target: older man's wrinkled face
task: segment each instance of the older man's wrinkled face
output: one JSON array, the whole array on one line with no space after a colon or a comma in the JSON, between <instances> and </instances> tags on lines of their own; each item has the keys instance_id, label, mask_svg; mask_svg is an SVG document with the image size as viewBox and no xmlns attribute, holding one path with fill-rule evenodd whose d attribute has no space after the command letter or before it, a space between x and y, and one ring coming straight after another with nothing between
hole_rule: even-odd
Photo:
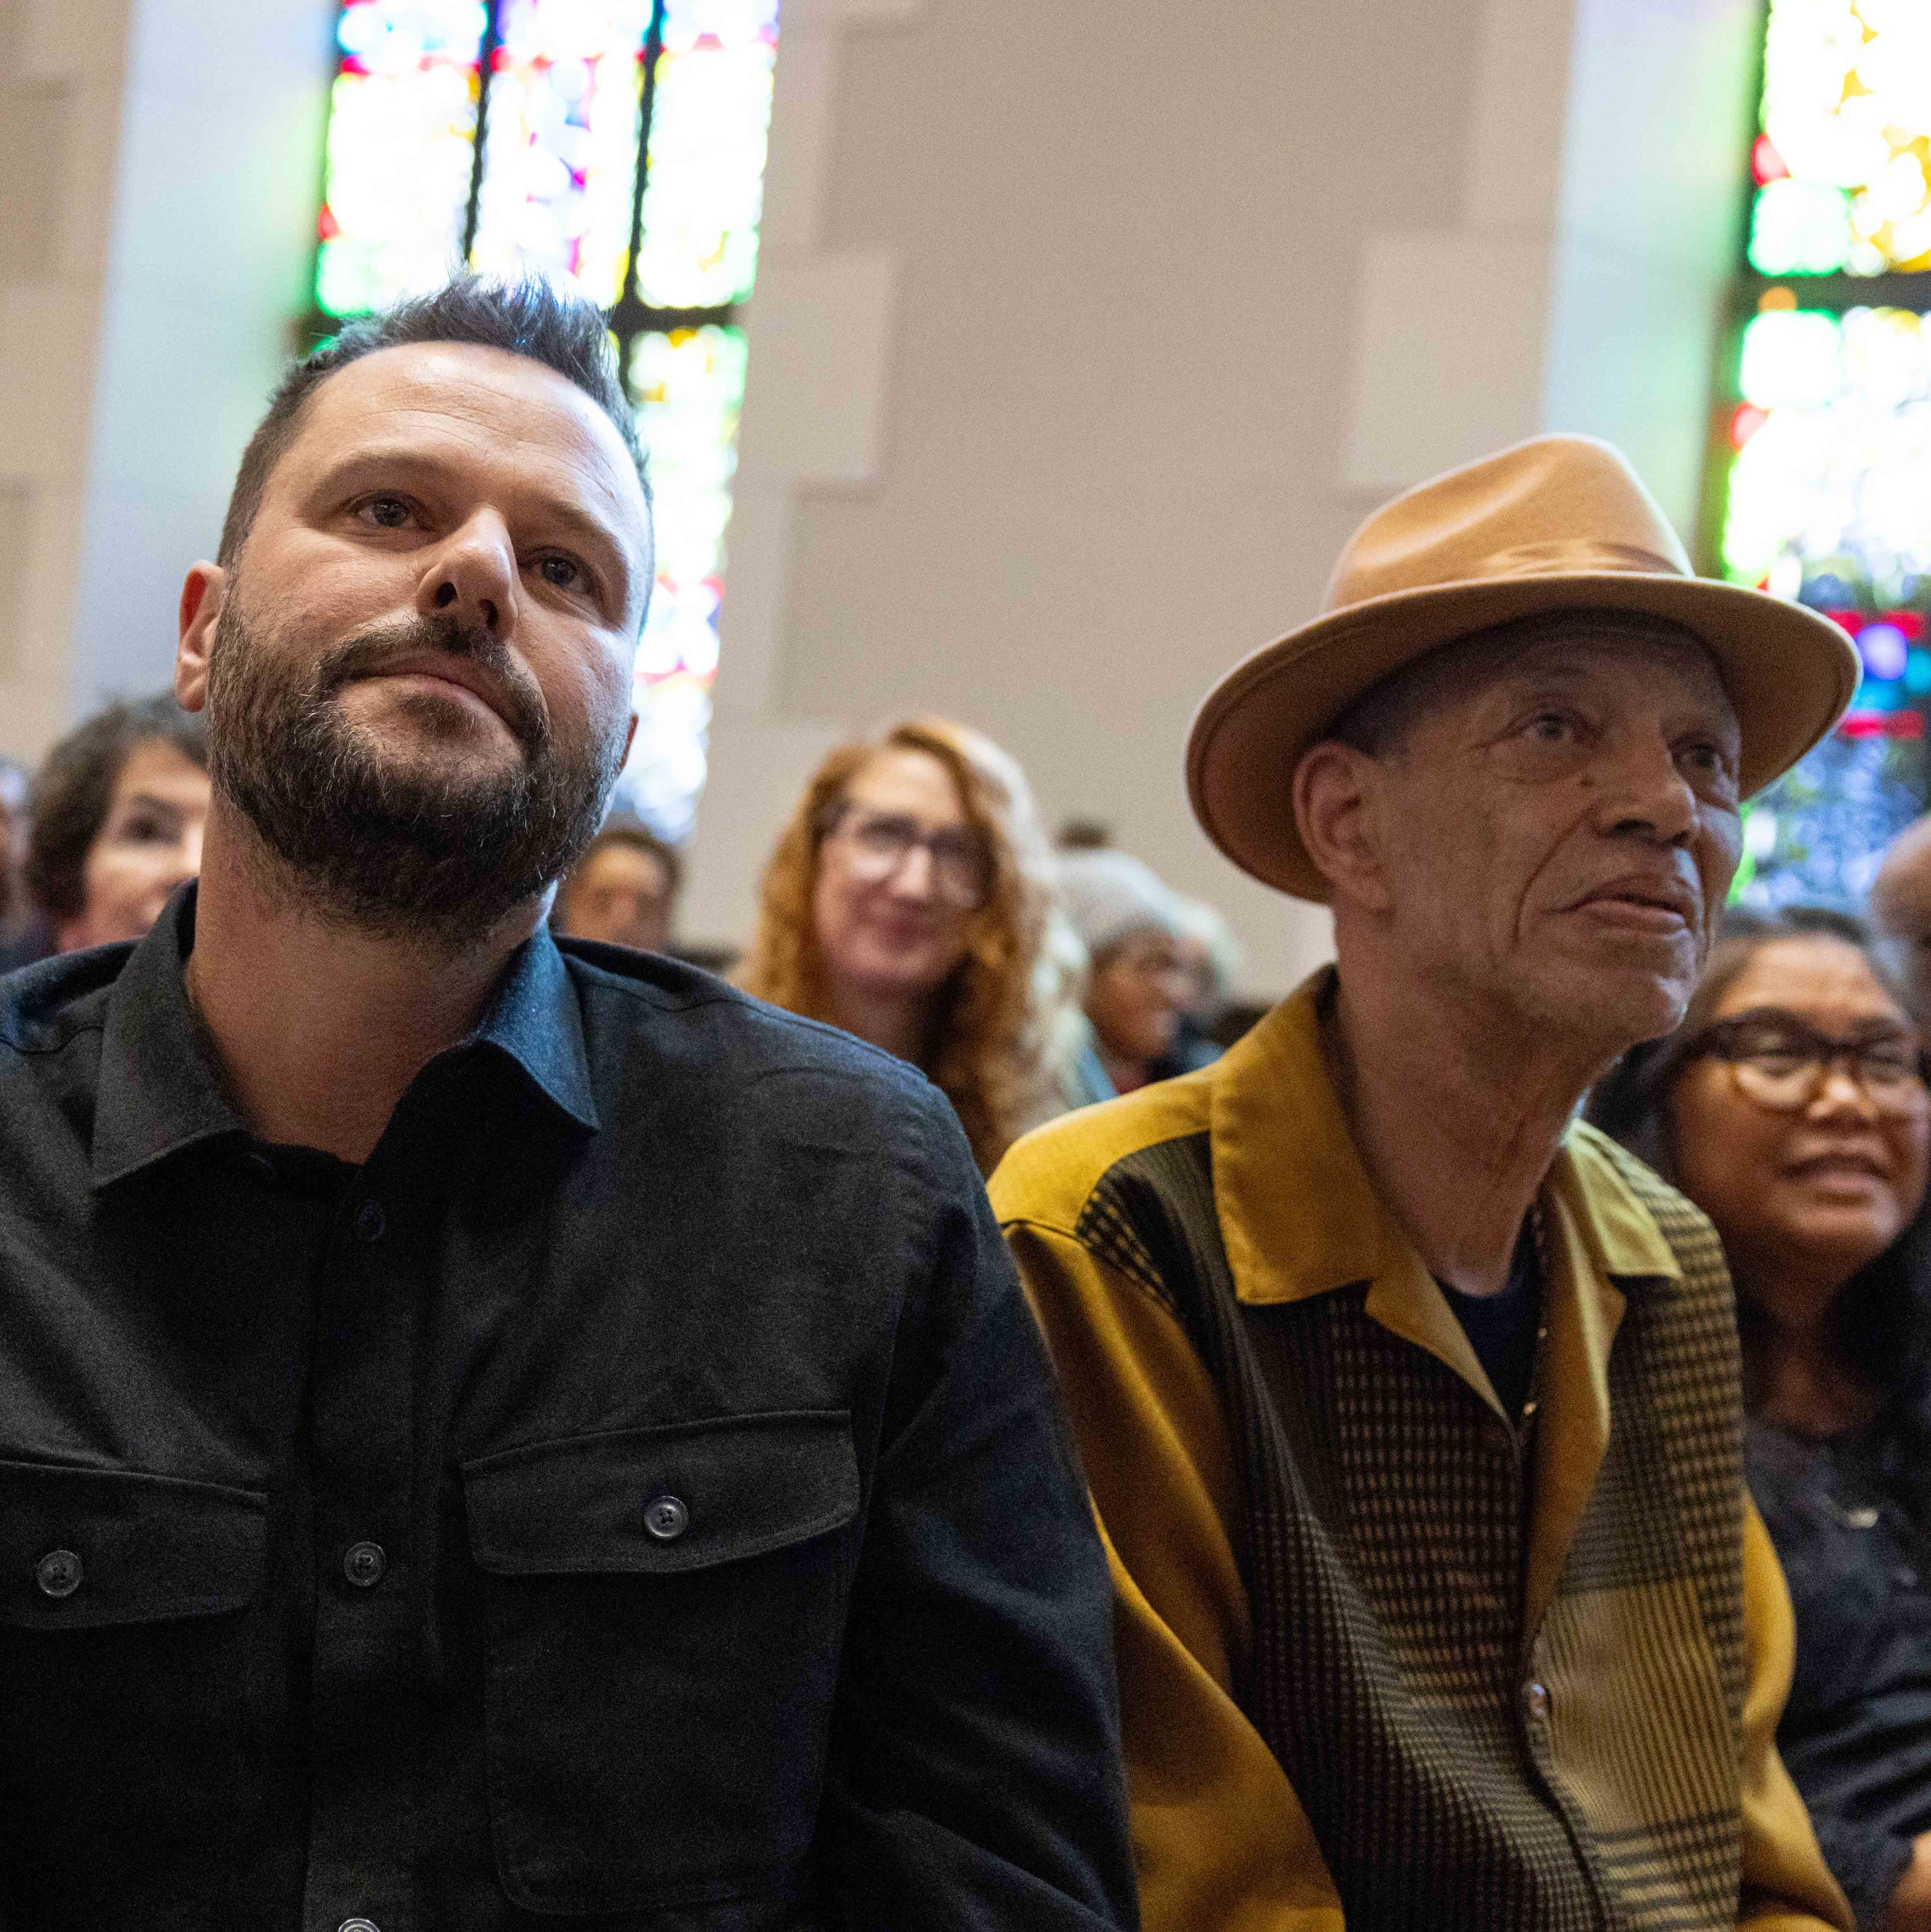
<instances>
[{"instance_id":1,"label":"older man's wrinkled face","mask_svg":"<svg viewBox=\"0 0 1931 1932\"><path fill-rule=\"evenodd\" d=\"M1666 630L1589 629L1584 621L1500 654L1492 668L1474 659L1445 682L1438 698L1381 758L1381 848L1392 933L1399 952L1451 998L1474 998L1538 1024L1607 1036L1618 1047L1665 1033L1680 1019L1704 960L1741 851L1738 721L1711 662L1699 645Z\"/></svg>"}]
</instances>

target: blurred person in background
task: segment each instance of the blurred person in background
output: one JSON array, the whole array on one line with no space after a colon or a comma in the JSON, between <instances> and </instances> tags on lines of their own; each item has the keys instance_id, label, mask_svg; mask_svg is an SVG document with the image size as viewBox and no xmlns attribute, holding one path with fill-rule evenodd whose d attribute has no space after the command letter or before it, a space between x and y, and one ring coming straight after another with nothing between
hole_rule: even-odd
<instances>
[{"instance_id":1,"label":"blurred person in background","mask_svg":"<svg viewBox=\"0 0 1931 1932\"><path fill-rule=\"evenodd\" d=\"M1732 916L1678 1034L1634 1051L1596 1090L1590 1114L1681 1187L1717 1226L1738 1292L1747 1414L1746 1464L1753 1494L1781 1558L1796 1612L1795 1679L1777 1739L1862 1932L1920 1932L1931 1924L1931 1347L1925 1197L1931 1114L1920 1031L1855 921L1795 911L1774 921Z\"/></svg>"},{"instance_id":2,"label":"blurred person in background","mask_svg":"<svg viewBox=\"0 0 1931 1932\"><path fill-rule=\"evenodd\" d=\"M1174 1077L1212 1063L1225 1048L1218 1034L1243 964L1240 946L1224 916L1204 902L1177 896L1176 908L1180 925L1177 943L1185 977L1186 993L1173 1046L1157 1064L1156 1078Z\"/></svg>"},{"instance_id":3,"label":"blurred person in background","mask_svg":"<svg viewBox=\"0 0 1931 1932\"><path fill-rule=\"evenodd\" d=\"M31 788L24 879L49 950L58 953L145 936L179 885L197 876L210 796L205 722L165 695L110 704L59 740L49 753Z\"/></svg>"},{"instance_id":4,"label":"blurred person in background","mask_svg":"<svg viewBox=\"0 0 1931 1932\"><path fill-rule=\"evenodd\" d=\"M1919 1024L1931 1027L1931 816L1918 819L1897 837L1887 852L1873 884L1870 898L1870 916L1879 937L1879 951L1900 980Z\"/></svg>"},{"instance_id":5,"label":"blurred person in background","mask_svg":"<svg viewBox=\"0 0 1931 1932\"><path fill-rule=\"evenodd\" d=\"M4 948L16 938L24 917L24 894L20 878L27 827L26 807L31 779L25 767L11 758L0 756L0 970L5 970Z\"/></svg>"},{"instance_id":6,"label":"blurred person in background","mask_svg":"<svg viewBox=\"0 0 1931 1932\"><path fill-rule=\"evenodd\" d=\"M676 900L682 881L682 855L633 814L613 812L568 875L558 894L550 924L559 934L663 953L670 951Z\"/></svg>"},{"instance_id":7,"label":"blurred person in background","mask_svg":"<svg viewBox=\"0 0 1931 1932\"><path fill-rule=\"evenodd\" d=\"M1054 1061L1066 1038L1057 1016L1072 984L1045 953L1053 907L1052 864L1024 774L1009 754L971 728L933 717L895 724L874 739L834 750L813 775L763 875L758 926L742 977L747 990L787 1010L835 1024L919 1067L952 1101L983 1172L989 1172L1016 1135L1057 1111Z\"/></svg>"},{"instance_id":8,"label":"blurred person in background","mask_svg":"<svg viewBox=\"0 0 1931 1932\"><path fill-rule=\"evenodd\" d=\"M1084 1005L1091 1034L1069 1075L1069 1098L1076 1105L1093 1104L1136 1089L1180 1068L1168 1063L1180 1043L1182 1016L1192 995L1182 945L1185 927L1180 902L1141 861L1124 852L1104 848L1077 848L1061 852L1059 878L1069 917L1086 947L1090 964Z\"/></svg>"}]
</instances>

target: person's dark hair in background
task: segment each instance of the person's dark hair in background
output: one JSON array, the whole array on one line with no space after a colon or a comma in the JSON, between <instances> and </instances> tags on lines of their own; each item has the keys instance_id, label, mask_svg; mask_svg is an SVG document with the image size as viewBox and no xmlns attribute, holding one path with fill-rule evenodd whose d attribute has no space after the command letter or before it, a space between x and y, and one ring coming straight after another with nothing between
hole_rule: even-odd
<instances>
[{"instance_id":1,"label":"person's dark hair in background","mask_svg":"<svg viewBox=\"0 0 1931 1932\"><path fill-rule=\"evenodd\" d=\"M1836 912L1798 908L1772 919L1731 914L1681 1028L1627 1054L1591 1096L1589 1116L1664 1174L1710 1216L1723 1240L1737 1290L1745 1372L1747 1475L1791 1586L1797 1628L1795 1677L1778 1742L1863 1932L1921 1932L1931 1920L1931 1218L1924 1207L1931 1119L1921 1036L1861 923Z\"/></svg>"},{"instance_id":2,"label":"person's dark hair in background","mask_svg":"<svg viewBox=\"0 0 1931 1932\"><path fill-rule=\"evenodd\" d=\"M551 926L559 934L661 952L670 950L676 904L682 881L682 857L678 850L632 813L613 812L561 884L552 915Z\"/></svg>"},{"instance_id":3,"label":"person's dark hair in background","mask_svg":"<svg viewBox=\"0 0 1931 1932\"><path fill-rule=\"evenodd\" d=\"M1060 827L1054 841L1056 849L1063 852L1087 851L1108 849L1113 845L1114 836L1112 826L1096 818L1075 816L1066 820Z\"/></svg>"},{"instance_id":4,"label":"person's dark hair in background","mask_svg":"<svg viewBox=\"0 0 1931 1932\"><path fill-rule=\"evenodd\" d=\"M202 716L181 710L170 695L113 702L70 731L50 750L32 786L28 809L30 824L22 873L25 889L46 930L51 950L61 952L145 934L176 887L196 873L208 798L206 726Z\"/></svg>"}]
</instances>

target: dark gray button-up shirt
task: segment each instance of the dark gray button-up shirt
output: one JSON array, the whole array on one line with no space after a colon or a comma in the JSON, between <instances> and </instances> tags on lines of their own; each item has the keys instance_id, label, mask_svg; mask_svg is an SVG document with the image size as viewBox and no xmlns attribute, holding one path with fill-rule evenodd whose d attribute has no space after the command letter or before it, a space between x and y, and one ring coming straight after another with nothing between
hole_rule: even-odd
<instances>
[{"instance_id":1,"label":"dark gray button-up shirt","mask_svg":"<svg viewBox=\"0 0 1931 1932\"><path fill-rule=\"evenodd\" d=\"M955 1124L937 1094L899 1063L662 959L537 938L519 953L475 1036L422 1071L364 1167L251 1142L213 1079L181 983L194 914L190 887L143 944L45 962L0 982L0 1929L127 1928L1090 1928L1132 1922L1132 1876L1117 1756L1107 1576L1043 1355Z\"/></svg>"}]
</instances>

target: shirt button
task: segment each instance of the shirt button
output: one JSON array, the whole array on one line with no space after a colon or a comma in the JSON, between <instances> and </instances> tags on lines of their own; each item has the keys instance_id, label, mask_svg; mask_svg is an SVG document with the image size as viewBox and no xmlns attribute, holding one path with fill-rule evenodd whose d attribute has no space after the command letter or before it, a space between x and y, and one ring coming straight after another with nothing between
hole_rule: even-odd
<instances>
[{"instance_id":1,"label":"shirt button","mask_svg":"<svg viewBox=\"0 0 1931 1932\"><path fill-rule=\"evenodd\" d=\"M70 1550L57 1549L43 1556L34 1566L35 1582L44 1596L59 1600L71 1596L79 1588L84 1573L81 1557Z\"/></svg>"},{"instance_id":2,"label":"shirt button","mask_svg":"<svg viewBox=\"0 0 1931 1932\"><path fill-rule=\"evenodd\" d=\"M379 1932L379 1929L374 1922L365 1918L358 1916L345 1920L337 1929L337 1932Z\"/></svg>"},{"instance_id":3,"label":"shirt button","mask_svg":"<svg viewBox=\"0 0 1931 1932\"><path fill-rule=\"evenodd\" d=\"M656 1498L646 1506L643 1516L646 1532L656 1540L666 1542L673 1541L682 1536L688 1528L689 1519L688 1508L682 1501L674 1496L665 1495Z\"/></svg>"},{"instance_id":4,"label":"shirt button","mask_svg":"<svg viewBox=\"0 0 1931 1932\"><path fill-rule=\"evenodd\" d=\"M373 1244L381 1239L385 1228L385 1216L379 1202L372 1198L364 1200L357 1209L353 1220L354 1230L358 1238L365 1243Z\"/></svg>"},{"instance_id":5,"label":"shirt button","mask_svg":"<svg viewBox=\"0 0 1931 1932\"><path fill-rule=\"evenodd\" d=\"M386 1572L387 1562L385 1553L379 1544L366 1539L351 1544L344 1552L342 1565L344 1577L352 1586L362 1589L372 1588L379 1582Z\"/></svg>"},{"instance_id":6,"label":"shirt button","mask_svg":"<svg viewBox=\"0 0 1931 1932\"><path fill-rule=\"evenodd\" d=\"M1528 1717L1531 1723L1540 1724L1546 1722L1549 1714L1550 1699L1547 1688L1538 1680L1530 1682L1525 1688L1524 1700Z\"/></svg>"}]
</instances>

